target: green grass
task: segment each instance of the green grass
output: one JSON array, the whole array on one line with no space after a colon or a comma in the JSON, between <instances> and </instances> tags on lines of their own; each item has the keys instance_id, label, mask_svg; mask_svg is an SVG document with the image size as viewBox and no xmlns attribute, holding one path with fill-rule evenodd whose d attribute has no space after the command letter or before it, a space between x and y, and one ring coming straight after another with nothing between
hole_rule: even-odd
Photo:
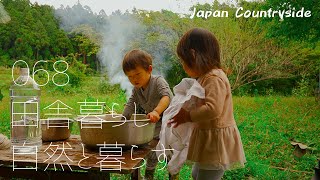
<instances>
[{"instance_id":1,"label":"green grass","mask_svg":"<svg viewBox=\"0 0 320 180\"><path fill-rule=\"evenodd\" d=\"M231 171L226 174L226 179L239 177L243 178L248 177L253 177L259 179L267 179L272 178L279 179L283 178L288 179L311 179L313 168L316 164L316 160L320 157L320 138L319 134L320 130L320 123L318 119L320 118L320 106L312 98L282 97L248 97L244 98L234 97L235 115L242 138L247 159L248 162L245 169L235 171ZM295 140L316 149L308 152L303 157L298 158L293 155L294 147L290 144L290 140Z\"/></svg>"},{"instance_id":2,"label":"green grass","mask_svg":"<svg viewBox=\"0 0 320 180\"><path fill-rule=\"evenodd\" d=\"M289 97L272 96L268 97L233 97L235 116L241 135L247 160L245 168L225 172L224 179L311 179L313 172L313 168L320 157L320 107L313 97L306 97L302 98L296 97ZM114 102L119 104L117 111L121 111L125 102L125 94L120 90L115 88L111 91L102 94L99 88L99 77L88 77L83 82L82 88L77 89L76 93L66 95L62 93L53 92L49 93L49 88L45 87L41 96L41 110L58 99L72 107L75 115L79 114L79 106L77 102L87 99L97 99L110 105ZM11 71L6 69L0 68L0 81L3 88L2 92L5 96L0 104L0 132L10 137L10 119L8 89L11 82ZM291 139L307 145L314 150L308 150L305 155L299 158L293 154L294 148L290 143ZM191 164L186 164L180 172L180 179L191 179ZM157 171L155 179L165 179L169 176L165 170L163 171ZM119 175L113 175L111 179L129 179L129 176ZM79 129L76 124L71 132L74 134L79 134ZM144 173L144 167L140 170Z\"/></svg>"}]
</instances>

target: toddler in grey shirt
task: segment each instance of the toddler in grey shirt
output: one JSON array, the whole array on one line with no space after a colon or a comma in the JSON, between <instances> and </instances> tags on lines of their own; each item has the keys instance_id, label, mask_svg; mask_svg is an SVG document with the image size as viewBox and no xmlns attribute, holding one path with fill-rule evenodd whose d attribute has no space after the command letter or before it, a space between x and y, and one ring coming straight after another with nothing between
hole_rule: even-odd
<instances>
[{"instance_id":1,"label":"toddler in grey shirt","mask_svg":"<svg viewBox=\"0 0 320 180\"><path fill-rule=\"evenodd\" d=\"M147 52L140 50L136 50L129 51L125 56L122 63L122 67L124 72L128 78L130 82L134 87L132 94L127 103L124 109L123 114L128 120L135 111L135 103L140 113L145 113L152 123L157 123L156 128L154 133L154 137L158 138L161 128L161 117L163 112L169 105L172 97L172 93L170 89L168 84L162 76L156 76L152 75L152 58ZM153 179L154 170L157 164L158 160L154 151L152 151L147 158L146 171L145 179Z\"/></svg>"}]
</instances>

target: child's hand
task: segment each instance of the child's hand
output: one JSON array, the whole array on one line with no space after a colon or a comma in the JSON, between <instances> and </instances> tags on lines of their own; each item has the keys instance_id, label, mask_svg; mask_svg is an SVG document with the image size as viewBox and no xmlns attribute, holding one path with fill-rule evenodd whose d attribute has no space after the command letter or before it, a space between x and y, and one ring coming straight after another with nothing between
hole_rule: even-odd
<instances>
[{"instance_id":1,"label":"child's hand","mask_svg":"<svg viewBox=\"0 0 320 180\"><path fill-rule=\"evenodd\" d=\"M147 116L153 124L154 123L155 123L159 121L160 117L160 116L157 111L153 111L149 113L148 112Z\"/></svg>"},{"instance_id":2,"label":"child's hand","mask_svg":"<svg viewBox=\"0 0 320 180\"><path fill-rule=\"evenodd\" d=\"M170 124L174 124L173 128L174 127L175 128L179 126L180 124L191 121L189 112L188 112L182 108L177 115L172 118L174 119L169 120L167 124L172 125Z\"/></svg>"}]
</instances>

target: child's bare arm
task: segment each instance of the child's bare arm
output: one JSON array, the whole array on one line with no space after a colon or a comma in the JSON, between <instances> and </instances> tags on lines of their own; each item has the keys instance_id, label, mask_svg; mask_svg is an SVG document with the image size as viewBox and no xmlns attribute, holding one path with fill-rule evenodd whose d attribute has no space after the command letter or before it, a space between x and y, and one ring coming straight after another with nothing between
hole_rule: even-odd
<instances>
[{"instance_id":1,"label":"child's bare arm","mask_svg":"<svg viewBox=\"0 0 320 180\"><path fill-rule=\"evenodd\" d=\"M137 102L137 99L133 90L132 89L132 94L125 106L122 115L126 117L126 119L130 119L130 118L133 113L137 113L135 111L135 108L134 103Z\"/></svg>"},{"instance_id":2,"label":"child's bare arm","mask_svg":"<svg viewBox=\"0 0 320 180\"><path fill-rule=\"evenodd\" d=\"M148 118L149 117L151 121L155 123L156 122L160 119L160 114L162 114L164 110L168 107L170 103L170 99L169 96L163 96L160 100L157 106L153 111L148 114Z\"/></svg>"},{"instance_id":3,"label":"child's bare arm","mask_svg":"<svg viewBox=\"0 0 320 180\"><path fill-rule=\"evenodd\" d=\"M157 106L154 110L155 111L160 115L161 114L162 114L165 109L169 106L170 102L170 98L167 96L163 96L160 100Z\"/></svg>"}]
</instances>

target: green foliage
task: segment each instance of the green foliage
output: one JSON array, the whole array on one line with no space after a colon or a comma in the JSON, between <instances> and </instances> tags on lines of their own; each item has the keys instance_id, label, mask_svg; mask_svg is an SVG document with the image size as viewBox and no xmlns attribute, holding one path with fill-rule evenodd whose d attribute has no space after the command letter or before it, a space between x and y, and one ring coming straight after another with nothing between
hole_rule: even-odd
<instances>
[{"instance_id":1,"label":"green foliage","mask_svg":"<svg viewBox=\"0 0 320 180\"><path fill-rule=\"evenodd\" d=\"M115 92L113 91L120 89L120 86L118 85L111 85L107 76L104 76L100 81L98 87L99 92L103 94L107 94L111 92Z\"/></svg>"},{"instance_id":2,"label":"green foliage","mask_svg":"<svg viewBox=\"0 0 320 180\"><path fill-rule=\"evenodd\" d=\"M61 29L60 29L58 20L55 16L55 11L51 6L45 5L32 4L29 0L18 0L16 1L4 1L2 2L11 19L7 24L0 24L0 37L1 41L0 48L0 61L1 65L12 66L13 62L12 60L17 60L21 59L35 62L38 60L46 59L45 60L68 56L70 54L76 54L79 61L80 59L80 55L82 55L83 63L88 65L93 69L97 70L97 59L95 55L98 51L97 45L93 44L89 39L82 35L72 35L72 37L68 37L67 33ZM74 36L77 38L71 38Z\"/></svg>"},{"instance_id":3,"label":"green foliage","mask_svg":"<svg viewBox=\"0 0 320 180\"><path fill-rule=\"evenodd\" d=\"M72 87L76 87L74 88L80 87L82 81L84 76L84 74L83 74L76 69L72 68L71 67L68 71L69 78L70 78L69 83L71 86Z\"/></svg>"},{"instance_id":4,"label":"green foliage","mask_svg":"<svg viewBox=\"0 0 320 180\"><path fill-rule=\"evenodd\" d=\"M170 86L173 87L179 83L184 78L188 77L188 76L185 72L181 66L182 66L179 61L175 58L173 57L171 61L172 65L172 67L167 71L167 75L166 78Z\"/></svg>"},{"instance_id":5,"label":"green foliage","mask_svg":"<svg viewBox=\"0 0 320 180\"><path fill-rule=\"evenodd\" d=\"M90 28L91 27L85 26L81 28L83 29L76 29L68 36L70 37L74 47L78 50L78 60L82 59L82 63L84 64L88 64L88 66L92 69L97 69L98 63L97 63L95 55L97 54L99 50L98 43L98 38L100 37L90 37L97 33ZM92 39L96 39L94 43ZM93 56L92 57L92 58L89 57ZM79 31L81 32L76 32Z\"/></svg>"},{"instance_id":6,"label":"green foliage","mask_svg":"<svg viewBox=\"0 0 320 180\"><path fill-rule=\"evenodd\" d=\"M1 102L4 96L2 93L1 88L0 91L0 100Z\"/></svg>"},{"instance_id":7,"label":"green foliage","mask_svg":"<svg viewBox=\"0 0 320 180\"><path fill-rule=\"evenodd\" d=\"M301 81L298 81L296 88L295 87L292 91L292 94L296 96L301 96L305 97L309 96L313 93L313 89L310 83L310 81L306 76L302 76L300 80Z\"/></svg>"},{"instance_id":8,"label":"green foliage","mask_svg":"<svg viewBox=\"0 0 320 180\"><path fill-rule=\"evenodd\" d=\"M292 95L292 91L293 87L296 87L296 78L288 78L284 79L283 78L279 79L270 79L262 81L251 83L234 90L232 94L239 96L249 96L247 95L254 96L261 96L268 95L266 96L275 95L288 96Z\"/></svg>"},{"instance_id":9,"label":"green foliage","mask_svg":"<svg viewBox=\"0 0 320 180\"><path fill-rule=\"evenodd\" d=\"M270 7L274 10L290 10L297 11L304 7L305 12L307 10L311 11L311 17L305 18L291 18L293 17L286 18L282 21L279 20L279 17L271 18L266 18L262 21L267 22L268 26L263 26L267 28L268 32L268 36L276 38L280 40L283 40L287 42L291 40L312 42L312 43L320 41L320 33L319 31L320 27L319 23L320 13L320 2L315 0L308 0L300 1L290 0L286 1L276 0L266 0L262 9L268 10Z\"/></svg>"},{"instance_id":10,"label":"green foliage","mask_svg":"<svg viewBox=\"0 0 320 180\"><path fill-rule=\"evenodd\" d=\"M65 58L59 58L59 61L66 61L68 64L60 62L61 63L57 63L57 61L50 61L47 63L38 64L35 70L42 69L46 71L38 71L35 75L35 79L37 83L42 85L47 84L43 88L47 89L53 93L62 93L71 94L79 92L81 90L80 88L84 79L86 70L87 70L86 66L81 63L77 61L73 62L73 56L69 56ZM49 79L47 78L49 74Z\"/></svg>"},{"instance_id":11,"label":"green foliage","mask_svg":"<svg viewBox=\"0 0 320 180\"><path fill-rule=\"evenodd\" d=\"M307 94L311 95L320 70L320 62L319 25L319 2L312 0L301 2L290 0L285 3L279 0L251 1L240 1L239 5L246 9L255 10L276 9L288 9L289 5L297 9L304 8L312 12L312 18L286 18L280 22L277 16L273 18L235 18L234 13L237 7L226 3L215 2L203 4L197 4L192 7L203 10L224 10L229 12L229 18L198 18L190 19L188 15L182 16L167 10L157 11L148 11L135 9L131 12L122 13L118 11L109 17L102 11L98 14L92 12L89 6L83 6L79 3L71 7L62 7L56 10L49 6L32 3L28 0L2 0L3 5L11 17L11 21L6 24L0 24L0 65L11 67L16 60L21 59L28 61L30 66L40 59L46 59L54 61L65 59L71 67L85 75L93 75L100 70L100 62L97 56L103 39L104 31L110 28L110 20L118 15L126 19L133 17L143 24L142 31L136 34L130 41L125 50L133 48L139 48L151 53L154 59L153 63L155 72L164 75L167 79L171 87L179 83L183 77L187 77L178 61L176 54L176 44L185 31L193 27L201 27L212 31L218 39L221 47L221 60L223 65L229 72L229 77L234 93L240 95L267 95L274 94L289 95L293 92L297 94L302 85L300 81L303 74L309 83ZM71 88L79 86L78 75L71 70ZM47 66L43 69L53 70L52 66Z\"/></svg>"},{"instance_id":12,"label":"green foliage","mask_svg":"<svg viewBox=\"0 0 320 180\"><path fill-rule=\"evenodd\" d=\"M54 76L54 80L55 84L54 85L53 81L49 81L48 86L49 92L63 94L74 94L80 92L81 90L80 88L83 81L85 75L80 71L78 71L78 69L73 68L69 68L65 73L67 74L58 73L58 74L55 72L50 72L50 77L53 77L54 74L57 74ZM68 81L69 78L69 83Z\"/></svg>"},{"instance_id":13,"label":"green foliage","mask_svg":"<svg viewBox=\"0 0 320 180\"><path fill-rule=\"evenodd\" d=\"M32 4L27 0L19 0L15 1L3 1L2 3L12 19L6 24L0 24L0 39L2 39L0 47L1 56L8 56L12 59L25 59L29 60L32 59L36 60L45 59L49 59L57 55L66 55L66 48L70 49L70 41L59 28L59 24L54 16L52 7L45 5Z\"/></svg>"}]
</instances>

